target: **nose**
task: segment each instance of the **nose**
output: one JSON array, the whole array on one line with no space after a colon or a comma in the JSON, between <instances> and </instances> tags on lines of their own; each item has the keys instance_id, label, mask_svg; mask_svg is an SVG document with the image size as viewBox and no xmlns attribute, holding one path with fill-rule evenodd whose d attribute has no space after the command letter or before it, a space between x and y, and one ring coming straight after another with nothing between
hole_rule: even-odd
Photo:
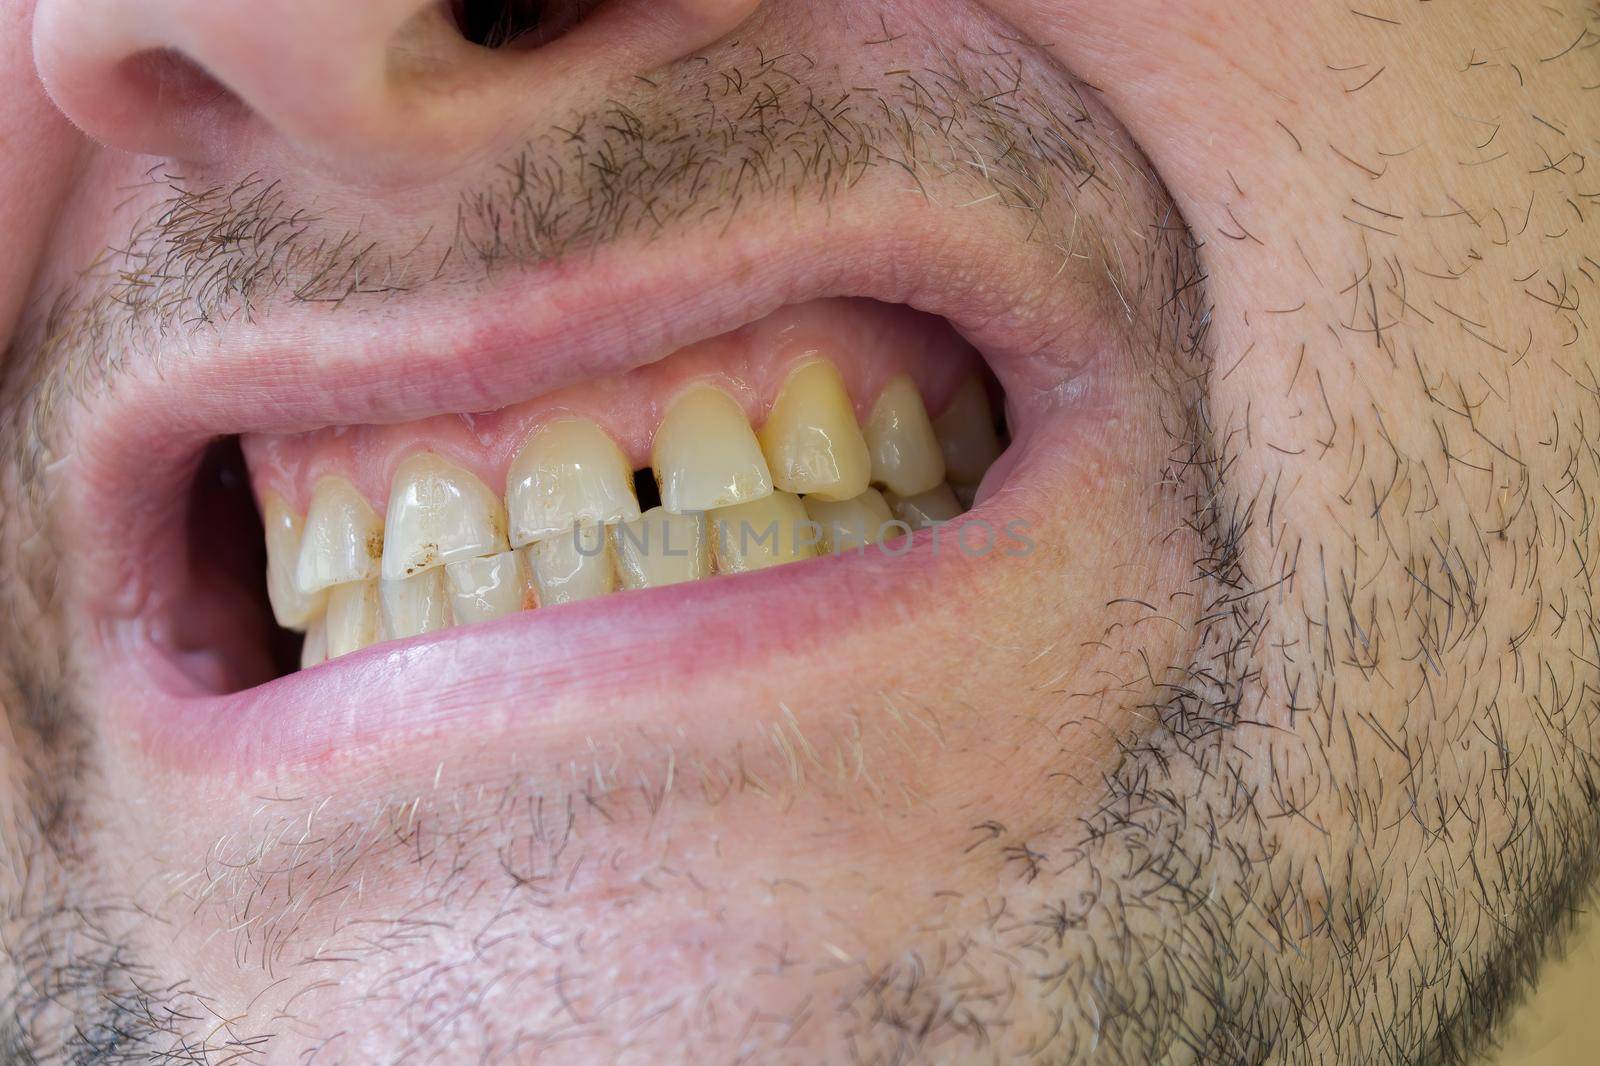
<instances>
[{"instance_id":1,"label":"nose","mask_svg":"<svg viewBox=\"0 0 1600 1066\"><path fill-rule=\"evenodd\" d=\"M34 19L34 58L42 81L59 108L85 133L111 147L186 161L214 161L262 136L318 159L333 171L395 179L421 178L453 164L514 126L533 101L559 100L577 82L640 73L709 45L748 17L761 0L601 0L542 3L519 0L259 0L39 0ZM474 39L469 27L521 21L520 28L541 31L538 21L560 11L563 33L532 32L500 49Z\"/></svg>"}]
</instances>

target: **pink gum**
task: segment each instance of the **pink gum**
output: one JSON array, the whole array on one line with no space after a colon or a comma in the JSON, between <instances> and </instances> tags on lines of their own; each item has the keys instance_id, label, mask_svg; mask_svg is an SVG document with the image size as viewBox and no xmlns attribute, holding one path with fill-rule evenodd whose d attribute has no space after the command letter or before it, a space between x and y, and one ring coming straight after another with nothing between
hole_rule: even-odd
<instances>
[{"instance_id":1,"label":"pink gum","mask_svg":"<svg viewBox=\"0 0 1600 1066\"><path fill-rule=\"evenodd\" d=\"M561 417L586 417L609 431L636 470L649 467L651 441L668 402L691 383L708 382L721 386L740 403L753 425L760 426L788 373L796 364L814 356L830 359L839 370L863 423L886 382L903 372L916 382L931 413L940 412L959 383L981 367L981 357L941 319L874 301L834 299L787 307L733 332L695 344L633 371L485 413L447 415L398 425L335 427L288 435L248 435L242 443L256 493L273 490L303 514L317 480L334 474L351 480L382 513L397 465L411 454L429 449L474 472L495 492L504 492L507 468L536 426Z\"/></svg>"}]
</instances>

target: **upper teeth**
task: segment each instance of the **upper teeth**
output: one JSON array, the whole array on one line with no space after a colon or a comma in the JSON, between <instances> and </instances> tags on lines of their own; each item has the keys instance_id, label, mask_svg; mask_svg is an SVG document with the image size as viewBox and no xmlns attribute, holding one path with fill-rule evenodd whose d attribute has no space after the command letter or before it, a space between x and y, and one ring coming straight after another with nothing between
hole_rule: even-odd
<instances>
[{"instance_id":1,"label":"upper teeth","mask_svg":"<svg viewBox=\"0 0 1600 1066\"><path fill-rule=\"evenodd\" d=\"M790 370L758 435L733 396L716 385L697 382L672 399L654 436L651 459L663 504L641 515L630 464L617 444L594 422L567 416L537 427L510 464L504 503L474 473L428 450L406 457L393 476L385 521L350 481L330 476L316 483L304 521L273 493L262 492L271 605L281 626L307 631L302 663L309 666L382 640L414 636L539 605L573 602L624 588L657 587L722 572L742 572L852 548L956 516L963 508L945 478L947 470L968 496L1000 449L986 395L976 378L960 387L941 418L931 422L915 384L903 374L892 379L877 398L863 431L837 368L812 357Z\"/></svg>"},{"instance_id":2,"label":"upper teeth","mask_svg":"<svg viewBox=\"0 0 1600 1066\"><path fill-rule=\"evenodd\" d=\"M871 480L901 495L911 495L931 490L946 479L942 450L917 388L906 375L898 375L887 384L871 411L865 433L871 456Z\"/></svg>"},{"instance_id":3,"label":"upper teeth","mask_svg":"<svg viewBox=\"0 0 1600 1066\"><path fill-rule=\"evenodd\" d=\"M762 450L741 408L727 393L710 385L698 385L679 395L669 406L653 440L652 463L664 508L673 514L702 511L760 499L773 491L772 477Z\"/></svg>"},{"instance_id":4,"label":"upper teeth","mask_svg":"<svg viewBox=\"0 0 1600 1066\"><path fill-rule=\"evenodd\" d=\"M758 436L777 488L790 493L814 495L827 500L842 500L856 497L868 487L871 466L866 442L856 422L853 406L837 369L826 360L812 359L793 370L778 395Z\"/></svg>"},{"instance_id":5,"label":"upper teeth","mask_svg":"<svg viewBox=\"0 0 1600 1066\"><path fill-rule=\"evenodd\" d=\"M988 397L982 382L975 378L968 378L955 392L945 409L933 422L940 444L949 482L976 486L1002 451Z\"/></svg>"},{"instance_id":6,"label":"upper teeth","mask_svg":"<svg viewBox=\"0 0 1600 1066\"><path fill-rule=\"evenodd\" d=\"M384 527L376 512L356 488L344 478L324 478L314 489L295 566L296 584L302 594L308 595L333 586L376 578L379 574L384 542Z\"/></svg>"},{"instance_id":7,"label":"upper teeth","mask_svg":"<svg viewBox=\"0 0 1600 1066\"><path fill-rule=\"evenodd\" d=\"M518 547L559 536L577 525L608 525L639 518L640 510L634 490L632 472L622 451L595 423L579 419L560 419L536 430L514 459L507 477L507 503L510 520L510 545Z\"/></svg>"},{"instance_id":8,"label":"upper teeth","mask_svg":"<svg viewBox=\"0 0 1600 1066\"><path fill-rule=\"evenodd\" d=\"M427 451L407 458L396 472L390 494L382 555L382 577L392 582L456 560L471 559L508 550L505 509L499 498L471 473Z\"/></svg>"},{"instance_id":9,"label":"upper teeth","mask_svg":"<svg viewBox=\"0 0 1600 1066\"><path fill-rule=\"evenodd\" d=\"M298 560L304 540L305 520L295 513L276 492L263 493L261 508L268 556L267 585L270 603L280 626L303 631L310 621L321 616L326 608L326 591L320 588L310 592L302 591L297 579Z\"/></svg>"}]
</instances>

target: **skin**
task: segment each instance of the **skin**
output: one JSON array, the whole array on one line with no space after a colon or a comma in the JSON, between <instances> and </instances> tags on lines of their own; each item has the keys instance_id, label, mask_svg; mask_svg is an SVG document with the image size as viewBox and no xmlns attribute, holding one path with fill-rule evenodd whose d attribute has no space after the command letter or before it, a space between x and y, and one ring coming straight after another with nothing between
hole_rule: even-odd
<instances>
[{"instance_id":1,"label":"skin","mask_svg":"<svg viewBox=\"0 0 1600 1066\"><path fill-rule=\"evenodd\" d=\"M1590 4L1158 3L1152 0L840 5L618 7L611 33L554 53L512 92L419 24L294 25L331 70L360 72L396 40L484 107L412 108L410 80L373 99L353 75L308 98L293 48L254 66L246 13L209 27L184 3L155 5L173 18L128 19L132 5L4 2L0 79L3 384L0 388L0 704L0 1046L7 1061L671 1061L1466 1062L1474 1056L1585 892L1595 859L1597 644L1593 598L1600 391L1590 310L1600 276L1600 184L1584 165L1597 140L1600 16ZM964 597L840 647L720 654L678 686L621 686L577 706L552 696L494 734L455 729L438 757L367 746L360 759L288 762L250 780L172 770L138 747L105 640L108 597L73 560L101 558L90 508L118 421L153 382L225 372L247 390L272 370L256 339L331 335L376 306L396 335L465 294L502 291L483 268L709 262L778 225L831 239L885 210L944 232L972 267L933 295L959 308L994 293L1025 322L1104 339L1091 363L1042 340L1013 383L1047 428L1005 500L1033 518L1037 553L909 580L907 597L955 580ZM808 173L761 187L769 212L732 212L733 169L688 188L651 170L600 195L575 162L545 240L496 244L489 214L447 239L460 206L498 202L493 163L625 95L654 138L736 70L760 86L764 55L800 54L783 78L908 107L927 135L893 167L894 132L867 103L845 144L876 164L856 185ZM181 44L235 89L239 105L138 98L96 64L149 31ZM989 152L994 131L1061 135L1098 177L1055 158ZM259 233L312 204L317 218L286 259L249 235L219 250L197 233ZM659 227L606 225L594 204L636 210L651 189L669 209ZM379 347L348 350L337 372L370 384L396 372ZM930 104L887 71L937 68L954 87ZM328 288L328 278L393 276L421 281L395 296ZM807 147L827 138L799 104L779 102ZM782 293L782 264L755 263L750 284ZM1043 401L1070 380L1086 381L1086 403ZM305 401L298 428L339 419ZM1016 87L1017 111L995 110L998 85ZM633 327L670 351L671 326Z\"/></svg>"}]
</instances>

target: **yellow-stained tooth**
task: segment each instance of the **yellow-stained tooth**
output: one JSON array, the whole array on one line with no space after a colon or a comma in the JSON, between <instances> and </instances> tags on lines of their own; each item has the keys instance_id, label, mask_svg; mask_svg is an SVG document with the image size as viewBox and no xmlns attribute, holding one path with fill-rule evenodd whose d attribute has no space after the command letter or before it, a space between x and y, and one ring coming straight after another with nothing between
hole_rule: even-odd
<instances>
[{"instance_id":1,"label":"yellow-stained tooth","mask_svg":"<svg viewBox=\"0 0 1600 1066\"><path fill-rule=\"evenodd\" d=\"M451 625L450 602L442 568L435 568L397 581L381 580L379 589L385 639L400 639L443 630Z\"/></svg>"},{"instance_id":2,"label":"yellow-stained tooth","mask_svg":"<svg viewBox=\"0 0 1600 1066\"><path fill-rule=\"evenodd\" d=\"M710 572L710 557L703 514L673 515L663 507L655 507L645 512L639 520L620 524L611 530L619 577L624 588L633 589L667 586L706 577Z\"/></svg>"},{"instance_id":3,"label":"yellow-stained tooth","mask_svg":"<svg viewBox=\"0 0 1600 1066\"><path fill-rule=\"evenodd\" d=\"M382 521L368 502L348 480L329 476L319 481L314 489L295 566L295 584L302 595L309 595L332 586L376 578L380 570L384 536Z\"/></svg>"},{"instance_id":4,"label":"yellow-stained tooth","mask_svg":"<svg viewBox=\"0 0 1600 1066\"><path fill-rule=\"evenodd\" d=\"M520 554L514 551L507 551L489 557L454 561L444 567L454 621L462 625L485 621L515 613L533 605Z\"/></svg>"},{"instance_id":5,"label":"yellow-stained tooth","mask_svg":"<svg viewBox=\"0 0 1600 1066\"><path fill-rule=\"evenodd\" d=\"M864 547L905 532L904 527L898 524L890 507L878 490L869 488L853 499L842 501L828 501L809 496L803 501L808 515L821 528L821 551L836 554Z\"/></svg>"},{"instance_id":6,"label":"yellow-stained tooth","mask_svg":"<svg viewBox=\"0 0 1600 1066\"><path fill-rule=\"evenodd\" d=\"M508 551L506 514L500 499L473 474L433 453L424 451L408 457L396 471L390 494L384 537L382 576L387 580L398 580L453 561L474 558Z\"/></svg>"},{"instance_id":7,"label":"yellow-stained tooth","mask_svg":"<svg viewBox=\"0 0 1600 1066\"><path fill-rule=\"evenodd\" d=\"M864 433L871 457L871 480L899 495L908 496L931 490L945 479L943 453L917 388L908 376L901 374L891 379L882 391L871 412Z\"/></svg>"},{"instance_id":8,"label":"yellow-stained tooth","mask_svg":"<svg viewBox=\"0 0 1600 1066\"><path fill-rule=\"evenodd\" d=\"M884 495L895 515L914 530L924 529L959 517L963 510L960 502L949 485L942 483L930 491L905 497L890 493Z\"/></svg>"},{"instance_id":9,"label":"yellow-stained tooth","mask_svg":"<svg viewBox=\"0 0 1600 1066\"><path fill-rule=\"evenodd\" d=\"M614 547L608 531L603 527L590 525L572 528L560 535L530 545L522 551L541 606L552 606L601 596L617 590L617 576Z\"/></svg>"},{"instance_id":10,"label":"yellow-stained tooth","mask_svg":"<svg viewBox=\"0 0 1600 1066\"><path fill-rule=\"evenodd\" d=\"M718 509L709 514L717 571L727 573L753 571L814 557L821 539L821 532L798 497L787 492L775 492L763 499Z\"/></svg>"},{"instance_id":11,"label":"yellow-stained tooth","mask_svg":"<svg viewBox=\"0 0 1600 1066\"><path fill-rule=\"evenodd\" d=\"M262 493L262 517L264 525L267 560L267 590L272 610L279 626L304 632L311 620L321 615L326 609L326 592L321 590L307 594L300 591L297 581L296 569L303 539L304 520L276 493L269 490Z\"/></svg>"},{"instance_id":12,"label":"yellow-stained tooth","mask_svg":"<svg viewBox=\"0 0 1600 1066\"><path fill-rule=\"evenodd\" d=\"M859 495L868 485L871 467L866 442L856 422L853 405L837 367L824 359L812 359L793 368L781 389L758 436L775 488L786 492L808 494L831 500L846 500Z\"/></svg>"},{"instance_id":13,"label":"yellow-stained tooth","mask_svg":"<svg viewBox=\"0 0 1600 1066\"><path fill-rule=\"evenodd\" d=\"M381 636L381 623L377 580L370 580L339 585L330 590L326 620L326 657L331 660L360 650L377 642Z\"/></svg>"},{"instance_id":14,"label":"yellow-stained tooth","mask_svg":"<svg viewBox=\"0 0 1600 1066\"><path fill-rule=\"evenodd\" d=\"M773 493L772 479L760 445L741 408L730 396L716 387L698 384L674 398L655 434L652 450L652 463L664 509L675 514L706 510L760 499Z\"/></svg>"},{"instance_id":15,"label":"yellow-stained tooth","mask_svg":"<svg viewBox=\"0 0 1600 1066\"><path fill-rule=\"evenodd\" d=\"M319 616L310 620L305 631L300 658L300 669L308 669L327 661L327 641L326 620L324 616Z\"/></svg>"},{"instance_id":16,"label":"yellow-stained tooth","mask_svg":"<svg viewBox=\"0 0 1600 1066\"><path fill-rule=\"evenodd\" d=\"M932 423L940 443L949 482L975 486L1002 452L988 396L981 381L970 377L954 393L947 407Z\"/></svg>"},{"instance_id":17,"label":"yellow-stained tooth","mask_svg":"<svg viewBox=\"0 0 1600 1066\"><path fill-rule=\"evenodd\" d=\"M599 426L585 419L567 418L545 424L535 431L514 459L508 473L506 498L510 524L509 538L512 548L567 534L574 525L607 525L639 518L640 510L634 490L632 470L619 447Z\"/></svg>"}]
</instances>

